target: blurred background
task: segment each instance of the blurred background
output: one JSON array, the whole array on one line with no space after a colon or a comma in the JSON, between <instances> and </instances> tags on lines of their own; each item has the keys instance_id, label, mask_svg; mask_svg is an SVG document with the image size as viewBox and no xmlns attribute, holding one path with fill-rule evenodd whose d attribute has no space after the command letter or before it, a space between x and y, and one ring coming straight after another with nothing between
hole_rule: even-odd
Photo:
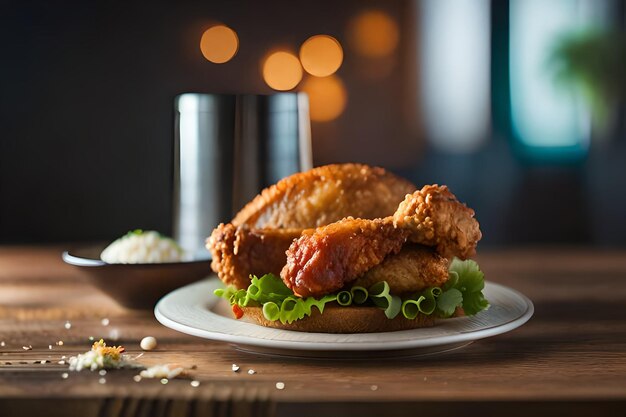
<instances>
[{"instance_id":1,"label":"blurred background","mask_svg":"<svg viewBox=\"0 0 626 417\"><path fill-rule=\"evenodd\" d=\"M626 7L623 0L482 0L210 1L64 2L8 0L0 4L0 243L111 240L136 227L171 233L174 120L174 97L185 92L272 94L278 91L302 91L309 94L314 166L344 161L380 165L417 183L443 183L476 211L484 236L481 246L562 245L626 246L626 127L624 122L626 90Z\"/></svg>"}]
</instances>

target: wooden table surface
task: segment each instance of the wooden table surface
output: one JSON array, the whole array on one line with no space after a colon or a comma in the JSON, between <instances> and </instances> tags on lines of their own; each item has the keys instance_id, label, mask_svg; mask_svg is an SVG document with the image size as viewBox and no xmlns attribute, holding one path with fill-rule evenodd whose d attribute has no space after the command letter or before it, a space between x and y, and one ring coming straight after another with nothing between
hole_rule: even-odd
<instances>
[{"instance_id":1,"label":"wooden table surface","mask_svg":"<svg viewBox=\"0 0 626 417\"><path fill-rule=\"evenodd\" d=\"M535 304L535 316L517 331L478 341L450 353L406 359L350 360L289 359L239 352L227 344L187 336L160 326L151 313L126 311L90 285L77 269L61 263L59 247L0 246L0 342L0 417L37 415L126 416L310 416L323 414L374 415L490 415L527 416L529 412L545 414L564 411L571 415L626 415L626 252L573 249L532 249L482 252L477 259L489 280L510 286L529 296ZM160 341L157 349L143 354L142 364L179 363L192 369L190 379L176 379L164 385L158 380L133 381L136 370L109 371L104 377L88 371L70 373L66 380L61 377L68 367L58 362L89 349L89 337L115 339L132 354L140 354L139 340L150 334ZM230 369L234 362L242 369L236 373ZM201 382L197 388L190 385L191 378ZM283 390L276 389L277 381L286 384ZM109 318L109 326L102 325L102 318ZM63 327L67 320L72 324L70 330Z\"/></svg>"}]
</instances>

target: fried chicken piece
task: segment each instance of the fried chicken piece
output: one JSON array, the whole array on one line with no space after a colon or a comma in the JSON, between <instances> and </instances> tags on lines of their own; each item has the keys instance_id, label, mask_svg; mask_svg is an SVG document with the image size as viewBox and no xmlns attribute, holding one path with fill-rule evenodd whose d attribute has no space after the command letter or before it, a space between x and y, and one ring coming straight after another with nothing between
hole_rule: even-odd
<instances>
[{"instance_id":1,"label":"fried chicken piece","mask_svg":"<svg viewBox=\"0 0 626 417\"><path fill-rule=\"evenodd\" d=\"M314 232L306 233L292 243L287 253L287 263L281 272L281 276L286 285L290 287L295 294L303 297L325 295L343 287L370 269L381 263L386 256L398 252L407 239L418 244L434 247L441 256L447 257L457 256L464 259L475 253L475 247L481 236L478 223L473 217L474 212L458 201L454 195L444 186L426 186L405 198L394 215L383 219L367 220L350 218L318 228Z\"/></svg>"},{"instance_id":2,"label":"fried chicken piece","mask_svg":"<svg viewBox=\"0 0 626 417\"><path fill-rule=\"evenodd\" d=\"M232 221L233 225L246 227L251 229L266 228L312 228L328 224L349 216L367 219L381 218L393 214L405 195L416 190L415 185L381 168L358 164L349 163L323 166L304 172L292 175L265 189L236 215Z\"/></svg>"},{"instance_id":3,"label":"fried chicken piece","mask_svg":"<svg viewBox=\"0 0 626 417\"><path fill-rule=\"evenodd\" d=\"M395 294L413 293L434 286L440 286L448 280L448 271L449 261L435 252L432 248L413 244L405 244L398 254L388 256L378 265L370 269L363 275L350 284L368 288L376 282L387 281L390 287L390 291Z\"/></svg>"},{"instance_id":4,"label":"fried chicken piece","mask_svg":"<svg viewBox=\"0 0 626 417\"><path fill-rule=\"evenodd\" d=\"M231 224L220 224L213 232L206 242L212 254L211 267L225 284L234 286L239 289L247 288L250 283L250 274L261 276L268 273L279 275L286 262L286 251L294 240L301 235L302 229L267 229L247 230L235 227Z\"/></svg>"},{"instance_id":5,"label":"fried chicken piece","mask_svg":"<svg viewBox=\"0 0 626 417\"><path fill-rule=\"evenodd\" d=\"M394 225L390 218L370 220L356 219L350 217L326 226L303 232L301 237L294 241L287 252L287 262L280 274L284 281L299 297L320 296L342 288L346 284L382 262L387 255L399 252L408 237L409 232Z\"/></svg>"},{"instance_id":6,"label":"fried chicken piece","mask_svg":"<svg viewBox=\"0 0 626 417\"><path fill-rule=\"evenodd\" d=\"M218 226L207 241L207 248L212 254L212 268L225 283L241 288L249 286L249 274L279 273L286 262L286 251L292 242L305 228L313 228L351 216L373 219L392 215L407 193L413 192L416 188L413 184L382 169L359 164L339 164L319 167L309 171L292 175L267 188L237 214L230 224Z\"/></svg>"},{"instance_id":7,"label":"fried chicken piece","mask_svg":"<svg viewBox=\"0 0 626 417\"><path fill-rule=\"evenodd\" d=\"M408 240L422 245L435 247L440 255L447 258L456 257L467 259L475 254L476 245L482 236L478 223L474 216L474 211L458 201L446 186L427 185L420 190L406 196L393 216L393 221L396 226L412 231Z\"/></svg>"}]
</instances>

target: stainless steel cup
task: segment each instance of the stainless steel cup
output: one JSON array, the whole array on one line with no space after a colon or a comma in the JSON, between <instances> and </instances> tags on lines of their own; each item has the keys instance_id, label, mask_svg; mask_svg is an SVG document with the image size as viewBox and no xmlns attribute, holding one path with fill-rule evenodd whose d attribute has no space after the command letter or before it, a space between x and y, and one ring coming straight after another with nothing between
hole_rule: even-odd
<instances>
[{"instance_id":1,"label":"stainless steel cup","mask_svg":"<svg viewBox=\"0 0 626 417\"><path fill-rule=\"evenodd\" d=\"M272 95L239 95L183 94L176 97L175 104L176 115L175 132L174 165L173 237L187 250L199 258L207 255L204 244L206 238L217 224L229 221L235 213L262 189L284 177L312 167L311 140L307 96L301 93L280 93Z\"/></svg>"}]
</instances>

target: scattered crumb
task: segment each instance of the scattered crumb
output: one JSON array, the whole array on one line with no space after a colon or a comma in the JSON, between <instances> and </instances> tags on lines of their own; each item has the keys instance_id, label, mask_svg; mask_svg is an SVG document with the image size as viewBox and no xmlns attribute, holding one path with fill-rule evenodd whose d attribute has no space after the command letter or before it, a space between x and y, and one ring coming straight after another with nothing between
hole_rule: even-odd
<instances>
[{"instance_id":1,"label":"scattered crumb","mask_svg":"<svg viewBox=\"0 0 626 417\"><path fill-rule=\"evenodd\" d=\"M61 374L61 376L63 379L67 379L69 376L70 375L66 372L65 372Z\"/></svg>"},{"instance_id":2,"label":"scattered crumb","mask_svg":"<svg viewBox=\"0 0 626 417\"><path fill-rule=\"evenodd\" d=\"M231 367L232 371L234 372L238 372L240 369L240 367L236 364L233 363Z\"/></svg>"},{"instance_id":3,"label":"scattered crumb","mask_svg":"<svg viewBox=\"0 0 626 417\"><path fill-rule=\"evenodd\" d=\"M155 349L157 346L157 339L151 336L147 336L142 339L140 343L140 346L142 349L147 351Z\"/></svg>"},{"instance_id":4,"label":"scattered crumb","mask_svg":"<svg viewBox=\"0 0 626 417\"><path fill-rule=\"evenodd\" d=\"M148 368L140 372L140 376L143 378L155 378L172 379L184 373L184 368L177 364L160 364Z\"/></svg>"},{"instance_id":5,"label":"scattered crumb","mask_svg":"<svg viewBox=\"0 0 626 417\"><path fill-rule=\"evenodd\" d=\"M115 369L125 367L131 367L135 366L129 355L122 354L126 350L121 346L107 346L104 341L101 339L93 344L91 350L77 356L70 357L69 361L70 371L80 371L83 369L90 369L91 371L107 369Z\"/></svg>"},{"instance_id":6,"label":"scattered crumb","mask_svg":"<svg viewBox=\"0 0 626 417\"><path fill-rule=\"evenodd\" d=\"M140 382L142 379L143 378L139 375L135 375L134 377L133 375L133 380L136 382Z\"/></svg>"},{"instance_id":7,"label":"scattered crumb","mask_svg":"<svg viewBox=\"0 0 626 417\"><path fill-rule=\"evenodd\" d=\"M283 390L285 388L285 384L282 382L277 382L275 385L277 390Z\"/></svg>"},{"instance_id":8,"label":"scattered crumb","mask_svg":"<svg viewBox=\"0 0 626 417\"><path fill-rule=\"evenodd\" d=\"M110 324L110 320L107 318L103 318L101 321L102 326L108 326Z\"/></svg>"},{"instance_id":9,"label":"scattered crumb","mask_svg":"<svg viewBox=\"0 0 626 417\"><path fill-rule=\"evenodd\" d=\"M200 384L201 383L197 380L192 380L190 383L191 386L194 387L194 388L199 386Z\"/></svg>"},{"instance_id":10,"label":"scattered crumb","mask_svg":"<svg viewBox=\"0 0 626 417\"><path fill-rule=\"evenodd\" d=\"M169 382L167 378L163 378L160 380L161 384L165 385L166 384Z\"/></svg>"},{"instance_id":11,"label":"scattered crumb","mask_svg":"<svg viewBox=\"0 0 626 417\"><path fill-rule=\"evenodd\" d=\"M376 385L371 385L370 388L371 391L375 391L378 390L378 386Z\"/></svg>"},{"instance_id":12,"label":"scattered crumb","mask_svg":"<svg viewBox=\"0 0 626 417\"><path fill-rule=\"evenodd\" d=\"M24 346L22 347L23 349L29 351L27 350L32 350L32 348L33 350L32 345L28 345L30 346Z\"/></svg>"},{"instance_id":13,"label":"scattered crumb","mask_svg":"<svg viewBox=\"0 0 626 417\"><path fill-rule=\"evenodd\" d=\"M115 341L119 340L120 334L119 330L116 327L109 332L109 338Z\"/></svg>"},{"instance_id":14,"label":"scattered crumb","mask_svg":"<svg viewBox=\"0 0 626 417\"><path fill-rule=\"evenodd\" d=\"M65 329L69 330L70 328L71 330L72 324L68 321L66 321L64 325Z\"/></svg>"},{"instance_id":15,"label":"scattered crumb","mask_svg":"<svg viewBox=\"0 0 626 417\"><path fill-rule=\"evenodd\" d=\"M256 374L256 371L253 369L249 369L248 372L249 375L253 375Z\"/></svg>"},{"instance_id":16,"label":"scattered crumb","mask_svg":"<svg viewBox=\"0 0 626 417\"><path fill-rule=\"evenodd\" d=\"M99 381L97 381L101 384L106 384L106 379L104 378L99 378Z\"/></svg>"}]
</instances>

